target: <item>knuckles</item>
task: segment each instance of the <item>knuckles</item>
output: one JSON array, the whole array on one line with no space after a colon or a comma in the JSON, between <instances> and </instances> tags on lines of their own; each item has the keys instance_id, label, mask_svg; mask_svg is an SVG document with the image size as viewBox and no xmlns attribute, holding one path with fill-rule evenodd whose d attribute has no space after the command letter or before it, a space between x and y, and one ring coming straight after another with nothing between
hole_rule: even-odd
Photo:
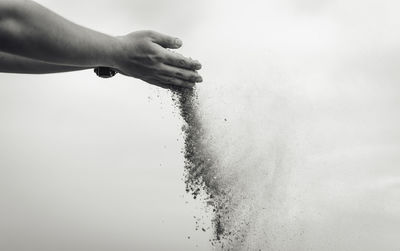
<instances>
[{"instance_id":1,"label":"knuckles","mask_svg":"<svg viewBox=\"0 0 400 251\"><path fill-rule=\"evenodd\" d=\"M147 56L143 57L143 63L146 65L153 66L157 65L160 61L158 56L152 55L145 55Z\"/></svg>"},{"instance_id":2,"label":"knuckles","mask_svg":"<svg viewBox=\"0 0 400 251\"><path fill-rule=\"evenodd\" d=\"M196 61L166 49L162 48L152 41L156 39L160 39L160 34L150 30L144 30L146 31L135 32L123 37L119 38L121 45L121 51L119 59L119 67L121 71L130 76L142 79L147 82L159 85L172 85L193 87L199 76L196 71L199 67L199 63ZM163 42L175 43L174 38L168 38L168 41Z\"/></svg>"},{"instance_id":3,"label":"knuckles","mask_svg":"<svg viewBox=\"0 0 400 251\"><path fill-rule=\"evenodd\" d=\"M139 32L145 37L148 37L153 38L157 35L156 34L154 31L150 30L144 30Z\"/></svg>"},{"instance_id":4,"label":"knuckles","mask_svg":"<svg viewBox=\"0 0 400 251\"><path fill-rule=\"evenodd\" d=\"M160 66L161 62L162 62L163 58L161 55L155 54L147 54L149 55L144 55L140 57L137 57L133 60L136 62L143 65L148 66L152 66L152 67L156 66Z\"/></svg>"},{"instance_id":5,"label":"knuckles","mask_svg":"<svg viewBox=\"0 0 400 251\"><path fill-rule=\"evenodd\" d=\"M185 60L183 59L179 59L176 61L177 65L184 67L188 65L187 64Z\"/></svg>"},{"instance_id":6,"label":"knuckles","mask_svg":"<svg viewBox=\"0 0 400 251\"><path fill-rule=\"evenodd\" d=\"M162 62L164 59L165 58L161 55L157 53L158 54L151 55L149 56L151 61L156 64Z\"/></svg>"},{"instance_id":7,"label":"knuckles","mask_svg":"<svg viewBox=\"0 0 400 251\"><path fill-rule=\"evenodd\" d=\"M176 72L175 75L175 76L179 78L183 78L184 76L184 74L180 72Z\"/></svg>"}]
</instances>

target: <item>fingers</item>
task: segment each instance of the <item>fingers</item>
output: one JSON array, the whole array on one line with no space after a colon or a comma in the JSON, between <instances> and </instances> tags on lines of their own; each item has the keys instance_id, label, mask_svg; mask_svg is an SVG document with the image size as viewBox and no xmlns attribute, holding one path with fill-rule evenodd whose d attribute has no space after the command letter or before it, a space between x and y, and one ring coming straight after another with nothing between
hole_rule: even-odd
<instances>
[{"instance_id":1,"label":"fingers","mask_svg":"<svg viewBox=\"0 0 400 251\"><path fill-rule=\"evenodd\" d=\"M153 80L144 80L148 83L152 85L154 85L160 87L164 89L171 89L171 86L169 85L161 84L160 81L152 79Z\"/></svg>"},{"instance_id":2,"label":"fingers","mask_svg":"<svg viewBox=\"0 0 400 251\"><path fill-rule=\"evenodd\" d=\"M182 42L180 39L170 36L153 31L151 31L150 37L151 37L153 42L165 48L169 48L176 49L181 47L182 46Z\"/></svg>"},{"instance_id":3,"label":"fingers","mask_svg":"<svg viewBox=\"0 0 400 251\"><path fill-rule=\"evenodd\" d=\"M202 82L202 77L195 71L176 67L164 64L161 64L159 69L161 74L171 77L179 78L179 79L194 83L197 82Z\"/></svg>"},{"instance_id":4,"label":"fingers","mask_svg":"<svg viewBox=\"0 0 400 251\"><path fill-rule=\"evenodd\" d=\"M132 67L128 66L124 69L129 75L143 80L151 84L165 88L165 87L172 88L173 86L194 88L196 82L202 82L202 77L195 71L201 69L201 64L197 61L183 56L168 49L168 48L175 49L181 47L182 43L180 39L153 31L141 31L143 32L132 33L133 38L138 37L139 39L132 41L138 41L139 44L136 57L132 57L127 61L132 64Z\"/></svg>"},{"instance_id":5,"label":"fingers","mask_svg":"<svg viewBox=\"0 0 400 251\"><path fill-rule=\"evenodd\" d=\"M160 47L159 53L163 53L164 63L166 64L182 68L193 70L201 70L201 64L196 60L190 59L192 58L187 58L179 54L172 51L167 50L163 50L162 51ZM176 49L182 46L182 42L180 39L170 36L153 31L149 31L149 35L151 38L152 42L156 43L162 47Z\"/></svg>"},{"instance_id":6,"label":"fingers","mask_svg":"<svg viewBox=\"0 0 400 251\"><path fill-rule=\"evenodd\" d=\"M181 79L172 77L159 75L160 76L150 78L145 80L147 82L151 84L156 85L161 87L172 86L177 86L189 88L193 88L195 85L195 83L193 82L186 81Z\"/></svg>"},{"instance_id":7,"label":"fingers","mask_svg":"<svg viewBox=\"0 0 400 251\"><path fill-rule=\"evenodd\" d=\"M191 70L197 70L201 69L201 64L196 60L190 59L192 58L187 58L177 53L171 51L167 51L165 56L164 59L165 64L171 65L174 66Z\"/></svg>"}]
</instances>

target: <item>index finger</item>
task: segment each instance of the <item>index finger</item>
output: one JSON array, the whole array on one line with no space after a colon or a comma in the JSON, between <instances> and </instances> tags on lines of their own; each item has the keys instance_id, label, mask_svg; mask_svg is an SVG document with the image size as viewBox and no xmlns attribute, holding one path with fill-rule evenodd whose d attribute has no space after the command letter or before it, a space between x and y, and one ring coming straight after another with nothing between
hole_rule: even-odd
<instances>
[{"instance_id":1,"label":"index finger","mask_svg":"<svg viewBox=\"0 0 400 251\"><path fill-rule=\"evenodd\" d=\"M201 69L201 64L196 60L194 60L190 58L185 57L177 53L171 51L167 51L165 56L164 58L165 62L163 63L181 68L183 68L193 70L197 70Z\"/></svg>"}]
</instances>

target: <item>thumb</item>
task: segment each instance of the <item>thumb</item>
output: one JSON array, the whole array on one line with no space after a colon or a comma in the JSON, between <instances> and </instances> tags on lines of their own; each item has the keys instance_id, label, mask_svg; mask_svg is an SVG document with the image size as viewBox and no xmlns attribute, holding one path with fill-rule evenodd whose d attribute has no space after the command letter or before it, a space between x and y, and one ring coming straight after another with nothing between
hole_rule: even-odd
<instances>
[{"instance_id":1,"label":"thumb","mask_svg":"<svg viewBox=\"0 0 400 251\"><path fill-rule=\"evenodd\" d=\"M165 48L169 48L176 49L181 47L182 45L182 41L178 38L156 32L153 32L152 37L152 41L157 44Z\"/></svg>"}]
</instances>

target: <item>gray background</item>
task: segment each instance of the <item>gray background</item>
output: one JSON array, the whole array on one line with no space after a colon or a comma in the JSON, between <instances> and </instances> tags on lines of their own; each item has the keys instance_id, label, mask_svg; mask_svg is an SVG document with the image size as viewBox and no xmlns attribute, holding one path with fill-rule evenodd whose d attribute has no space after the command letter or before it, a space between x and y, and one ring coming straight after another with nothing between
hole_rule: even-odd
<instances>
[{"instance_id":1,"label":"gray background","mask_svg":"<svg viewBox=\"0 0 400 251\"><path fill-rule=\"evenodd\" d=\"M46 75L28 75L0 74L0 250L208 250L210 232L197 231L194 216L204 216L203 205L186 195L183 175L182 136L180 130L182 123L168 92L149 86L143 82L119 75L109 80L100 79L91 71ZM194 7L196 1L97 1L37 1L45 6L77 23L109 34L118 35L141 29L153 29L186 39L193 31L194 23L198 22L191 11L182 11ZM187 49L195 57L195 45L188 42ZM201 227L209 225L209 221L205 220Z\"/></svg>"}]
</instances>

